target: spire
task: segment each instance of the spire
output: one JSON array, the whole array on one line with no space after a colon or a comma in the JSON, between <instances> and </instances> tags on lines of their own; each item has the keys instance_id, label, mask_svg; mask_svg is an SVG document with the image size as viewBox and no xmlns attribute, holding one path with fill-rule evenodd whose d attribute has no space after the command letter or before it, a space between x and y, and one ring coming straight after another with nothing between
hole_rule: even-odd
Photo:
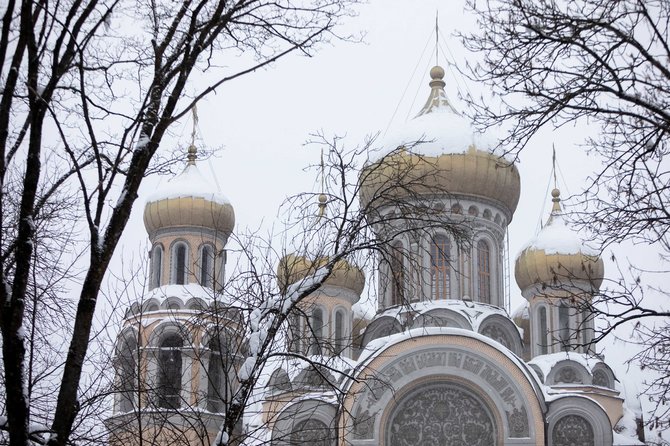
<instances>
[{"instance_id":1,"label":"spire","mask_svg":"<svg viewBox=\"0 0 670 446\"><path fill-rule=\"evenodd\" d=\"M191 143L188 149L187 156L187 165L195 165L195 161L197 158L197 149L195 146L195 138L197 130L198 121L197 108L196 104L194 104L191 110L192 110L193 119L192 124Z\"/></svg>"},{"instance_id":2,"label":"spire","mask_svg":"<svg viewBox=\"0 0 670 446\"><path fill-rule=\"evenodd\" d=\"M327 201L327 197L324 192L325 184L325 168L323 156L323 148L321 148L320 168L321 172L320 171L321 179L321 192L318 199L319 203L318 220L320 220L325 214L326 207Z\"/></svg>"}]
</instances>

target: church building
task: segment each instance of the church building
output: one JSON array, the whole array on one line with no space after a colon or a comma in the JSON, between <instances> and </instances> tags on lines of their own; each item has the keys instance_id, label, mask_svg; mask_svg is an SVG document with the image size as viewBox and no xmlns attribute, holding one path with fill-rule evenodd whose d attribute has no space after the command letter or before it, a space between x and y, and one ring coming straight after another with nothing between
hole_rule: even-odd
<instances>
[{"instance_id":1,"label":"church building","mask_svg":"<svg viewBox=\"0 0 670 446\"><path fill-rule=\"evenodd\" d=\"M415 118L385 138L383 153L376 153L359 175L359 200L379 240L389 241L370 278L352 262L340 259L322 285L289 316L282 349L287 353L266 364L238 428L240 444L347 446L643 445L642 420L631 411L621 380L590 346L595 325L589 304L605 277L602 259L569 227L558 188L551 192L551 207L541 230L516 257L513 274L526 303L512 314L508 313L506 234L519 201L521 180L514 163L495 151L496 143L474 132L468 120L452 107L444 91L444 70L436 65L430 71L428 100ZM200 173L195 148L191 146L184 171L147 199L143 219L151 242L149 290L128 308L116 344L116 385L113 412L107 422L110 445L209 445L214 440L237 388L244 357L249 354L249 315L224 297L226 245L236 223L232 204ZM307 277L320 260L296 254L283 257L277 268L277 286L284 290ZM368 320L354 311L368 279L376 281L377 312Z\"/></svg>"}]
</instances>

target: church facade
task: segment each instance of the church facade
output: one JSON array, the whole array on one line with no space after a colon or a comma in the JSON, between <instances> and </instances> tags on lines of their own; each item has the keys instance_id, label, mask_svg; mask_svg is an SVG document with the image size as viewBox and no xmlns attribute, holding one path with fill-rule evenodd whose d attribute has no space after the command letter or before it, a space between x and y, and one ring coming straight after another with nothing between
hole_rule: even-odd
<instances>
[{"instance_id":1,"label":"church facade","mask_svg":"<svg viewBox=\"0 0 670 446\"><path fill-rule=\"evenodd\" d=\"M552 191L552 209L541 232L517 256L513 273L527 303L512 315L505 310L505 235L518 203L521 181L515 165L490 149L496 145L472 132L469 122L452 108L444 92L444 70L437 65L430 71L430 94L418 116L388 138L384 150L360 174L360 203L369 214L376 236L390 245L375 267L378 290L376 314L370 320L356 316L354 309L367 282L362 270L346 260L339 261L320 287L289 316L283 355L265 365L238 429L242 444L392 446L441 445L642 445L641 421L629 410L622 385L606 362L589 350L595 325L588 304L604 279L603 262L567 225L558 189ZM207 182L198 169L193 148L184 172L147 200L143 218L151 241L150 290L128 309L117 343L117 388L112 416L107 420L111 445L158 444L210 444L216 436L228 403L234 398L242 362L249 349L248 314L218 296L225 279L225 246L234 226L233 206ZM278 286L284 290L307 277L319 260L293 254L283 258L277 269ZM441 221L422 222L414 212L427 206Z\"/></svg>"}]
</instances>

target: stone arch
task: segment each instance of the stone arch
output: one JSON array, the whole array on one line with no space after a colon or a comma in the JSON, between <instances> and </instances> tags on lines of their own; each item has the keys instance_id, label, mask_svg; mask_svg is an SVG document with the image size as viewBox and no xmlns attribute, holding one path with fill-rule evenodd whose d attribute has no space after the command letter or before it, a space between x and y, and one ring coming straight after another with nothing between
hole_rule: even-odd
<instances>
[{"instance_id":1,"label":"stone arch","mask_svg":"<svg viewBox=\"0 0 670 446\"><path fill-rule=\"evenodd\" d=\"M272 429L272 436L271 445L286 446L306 443L310 446L326 446L335 445L335 421L337 410L332 404L316 399L306 399L286 406L278 415Z\"/></svg>"},{"instance_id":2,"label":"stone arch","mask_svg":"<svg viewBox=\"0 0 670 446\"><path fill-rule=\"evenodd\" d=\"M366 329L360 346L364 347L372 340L392 335L402 331L402 326L398 320L390 316L383 316L378 319L375 319Z\"/></svg>"},{"instance_id":3,"label":"stone arch","mask_svg":"<svg viewBox=\"0 0 670 446\"><path fill-rule=\"evenodd\" d=\"M552 402L546 417L547 429L547 446L564 446L569 444L590 445L611 445L613 441L612 427L608 416L601 406L591 399L579 396L566 396Z\"/></svg>"},{"instance_id":4,"label":"stone arch","mask_svg":"<svg viewBox=\"0 0 670 446\"><path fill-rule=\"evenodd\" d=\"M479 216L479 210L477 206L473 205L471 205L468 210L468 215L476 217Z\"/></svg>"},{"instance_id":5,"label":"stone arch","mask_svg":"<svg viewBox=\"0 0 670 446\"><path fill-rule=\"evenodd\" d=\"M149 312L158 311L160 308L160 303L158 299L154 298L150 298L142 304L142 312Z\"/></svg>"},{"instance_id":6,"label":"stone arch","mask_svg":"<svg viewBox=\"0 0 670 446\"><path fill-rule=\"evenodd\" d=\"M268 385L271 392L276 393L289 392L293 390L289 375L283 368L279 368L273 372L269 380Z\"/></svg>"},{"instance_id":7,"label":"stone arch","mask_svg":"<svg viewBox=\"0 0 670 446\"><path fill-rule=\"evenodd\" d=\"M175 296L171 296L165 299L164 299L160 306L161 309L174 311L181 310L184 306L182 301L179 297Z\"/></svg>"},{"instance_id":8,"label":"stone arch","mask_svg":"<svg viewBox=\"0 0 670 446\"><path fill-rule=\"evenodd\" d=\"M161 340L166 336L174 333L180 335L184 340L184 346L192 346L192 336L190 332L184 324L180 322L171 320L167 320L159 323L151 332L147 345L150 347L158 347Z\"/></svg>"},{"instance_id":9,"label":"stone arch","mask_svg":"<svg viewBox=\"0 0 670 446\"><path fill-rule=\"evenodd\" d=\"M544 444L544 423L543 414L546 409L542 392L536 379L517 357L499 348L497 343L489 342L479 336L460 329L443 328L433 333L410 338L404 338L388 344L363 363L347 390L341 423L347 444L358 446L373 444L388 446L382 439L393 401L422 382L434 381L452 383L465 386L487 403L493 415L497 417L496 430L499 444Z\"/></svg>"},{"instance_id":10,"label":"stone arch","mask_svg":"<svg viewBox=\"0 0 670 446\"><path fill-rule=\"evenodd\" d=\"M206 310L208 306L206 301L204 299L197 297L191 297L185 304L185 308L189 310L198 311L202 312Z\"/></svg>"},{"instance_id":11,"label":"stone arch","mask_svg":"<svg viewBox=\"0 0 670 446\"><path fill-rule=\"evenodd\" d=\"M580 384L587 385L591 384L591 376L588 370L581 363L568 359L564 359L555 364L547 375L546 380L546 385L575 384Z\"/></svg>"},{"instance_id":12,"label":"stone arch","mask_svg":"<svg viewBox=\"0 0 670 446\"><path fill-rule=\"evenodd\" d=\"M506 318L498 314L494 314L487 317L480 323L478 332L500 343L512 351L519 356L522 356L523 352L523 347L521 337L518 330L513 322Z\"/></svg>"},{"instance_id":13,"label":"stone arch","mask_svg":"<svg viewBox=\"0 0 670 446\"><path fill-rule=\"evenodd\" d=\"M604 387L611 389L615 389L615 385L614 383L616 379L614 374L610 367L606 363L600 362L594 366L592 370L592 385Z\"/></svg>"},{"instance_id":14,"label":"stone arch","mask_svg":"<svg viewBox=\"0 0 670 446\"><path fill-rule=\"evenodd\" d=\"M458 328L472 331L473 330L471 322L462 314L452 310L444 308L439 308L430 310L416 317L412 323L412 328L431 327L445 327Z\"/></svg>"},{"instance_id":15,"label":"stone arch","mask_svg":"<svg viewBox=\"0 0 670 446\"><path fill-rule=\"evenodd\" d=\"M484 210L483 214L483 218L487 220L491 220L492 218L492 214L491 210L487 208L487 209Z\"/></svg>"}]
</instances>

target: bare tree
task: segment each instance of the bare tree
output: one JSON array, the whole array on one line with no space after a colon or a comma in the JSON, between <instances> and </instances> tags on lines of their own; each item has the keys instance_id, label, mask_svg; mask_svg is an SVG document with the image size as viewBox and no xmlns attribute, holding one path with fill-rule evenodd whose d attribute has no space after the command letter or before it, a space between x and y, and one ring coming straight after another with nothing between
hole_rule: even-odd
<instances>
[{"instance_id":1,"label":"bare tree","mask_svg":"<svg viewBox=\"0 0 670 446\"><path fill-rule=\"evenodd\" d=\"M604 161L581 196L585 211L576 215L577 223L590 232L602 248L625 241L660 249L660 265L654 273L667 274L670 251L670 190L668 160L670 121L670 7L667 2L654 0L494 0L479 2L473 0L468 4L478 17L479 30L472 35L462 35L466 47L482 56L481 63L468 68L472 77L488 85L501 101L484 104L474 98L468 98L474 107L476 123L482 128L502 124L510 129L500 144L517 152L526 148L531 138L542 129L587 122L595 133L585 141L586 148ZM588 309L604 316L605 325L600 327L593 341L598 341L623 324L633 327L643 350L637 357L641 365L659 371L661 377L651 382L648 392L659 405L651 422L665 428L669 426L666 405L670 384L666 357L669 346L666 337L669 313L644 297L652 293L667 296L667 288L652 290L644 281L653 282L652 272L634 266L621 268L620 275L603 288Z\"/></svg>"},{"instance_id":2,"label":"bare tree","mask_svg":"<svg viewBox=\"0 0 670 446\"><path fill-rule=\"evenodd\" d=\"M1 238L0 301L7 419L1 426L9 431L10 445L23 446L29 443L31 406L26 390L29 371L26 330L30 301L45 301L33 292L31 280L38 277L44 263L57 262L48 268L70 270L57 259L47 257L50 247L36 243L41 234L55 234L67 226L79 230L85 257L77 276L75 316L67 320L67 354L60 360L57 404L49 409L48 445L67 445L78 413L82 366L85 362L100 285L125 226L143 177L162 167L158 149L172 124L187 113L195 103L223 83L267 65L294 51L310 54L319 43L334 37L333 29L357 0L262 1L258 0L223 1L135 2L120 0L77 0L65 3L36 2L9 0L4 7L0 37L0 183ZM221 69L223 56L248 61L248 65ZM205 82L194 83L192 78L202 73L213 73ZM76 200L78 207L66 207L63 200Z\"/></svg>"}]
</instances>

